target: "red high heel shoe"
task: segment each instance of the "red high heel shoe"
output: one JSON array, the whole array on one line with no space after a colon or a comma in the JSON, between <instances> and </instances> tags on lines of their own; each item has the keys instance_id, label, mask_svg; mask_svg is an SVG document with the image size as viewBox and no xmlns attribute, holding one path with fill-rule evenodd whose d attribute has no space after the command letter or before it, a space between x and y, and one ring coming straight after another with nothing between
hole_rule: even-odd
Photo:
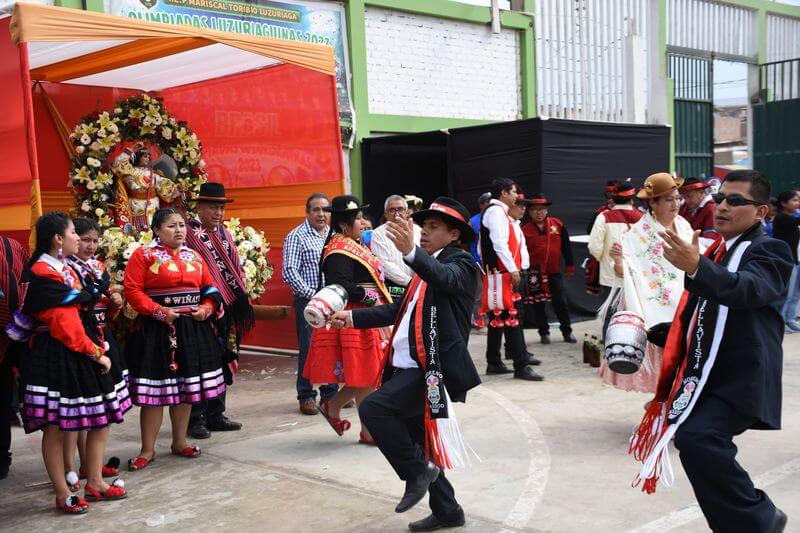
<instances>
[{"instance_id":1,"label":"red high heel shoe","mask_svg":"<svg viewBox=\"0 0 800 533\"><path fill-rule=\"evenodd\" d=\"M56 509L66 514L86 514L89 510L89 504L83 499L75 495L71 495L66 498L64 503L60 504L57 497L55 504Z\"/></svg>"},{"instance_id":2,"label":"red high heel shoe","mask_svg":"<svg viewBox=\"0 0 800 533\"><path fill-rule=\"evenodd\" d=\"M84 488L86 498L96 502L103 500L110 501L123 499L127 497L127 493L124 489L124 483L121 479L117 478L112 483L110 487L105 491L101 493L101 492L87 485Z\"/></svg>"},{"instance_id":3,"label":"red high heel shoe","mask_svg":"<svg viewBox=\"0 0 800 533\"><path fill-rule=\"evenodd\" d=\"M331 427L339 436L343 436L344 432L350 429L351 425L350 421L346 419L341 419L332 417L328 414L329 408L329 402L326 400L322 400L319 405L318 410L321 415L322 415Z\"/></svg>"},{"instance_id":4,"label":"red high heel shoe","mask_svg":"<svg viewBox=\"0 0 800 533\"><path fill-rule=\"evenodd\" d=\"M376 446L377 446L376 442L372 437L367 435L362 432L360 432L359 439L358 443L367 445Z\"/></svg>"}]
</instances>

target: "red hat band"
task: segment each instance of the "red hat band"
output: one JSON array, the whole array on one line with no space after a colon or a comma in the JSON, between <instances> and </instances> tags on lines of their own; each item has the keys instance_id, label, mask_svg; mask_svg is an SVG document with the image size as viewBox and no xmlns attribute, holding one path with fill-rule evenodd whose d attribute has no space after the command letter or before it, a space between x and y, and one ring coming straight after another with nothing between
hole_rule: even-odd
<instances>
[{"instance_id":1,"label":"red hat band","mask_svg":"<svg viewBox=\"0 0 800 533\"><path fill-rule=\"evenodd\" d=\"M630 189L625 191L621 191L617 190L614 193L615 196L624 197L630 197L634 196L635 192L635 189Z\"/></svg>"},{"instance_id":2,"label":"red hat band","mask_svg":"<svg viewBox=\"0 0 800 533\"><path fill-rule=\"evenodd\" d=\"M696 183L692 183L684 186L679 189L683 191L702 189L705 189L709 187L706 183L702 182L698 182Z\"/></svg>"},{"instance_id":3,"label":"red hat band","mask_svg":"<svg viewBox=\"0 0 800 533\"><path fill-rule=\"evenodd\" d=\"M545 198L535 198L531 200L530 201L530 205L543 205L545 206L549 204L548 200Z\"/></svg>"},{"instance_id":4,"label":"red hat band","mask_svg":"<svg viewBox=\"0 0 800 533\"><path fill-rule=\"evenodd\" d=\"M430 209L441 212L457 219L465 223L468 223L466 219L456 210L447 206L435 202L430 205Z\"/></svg>"}]
</instances>

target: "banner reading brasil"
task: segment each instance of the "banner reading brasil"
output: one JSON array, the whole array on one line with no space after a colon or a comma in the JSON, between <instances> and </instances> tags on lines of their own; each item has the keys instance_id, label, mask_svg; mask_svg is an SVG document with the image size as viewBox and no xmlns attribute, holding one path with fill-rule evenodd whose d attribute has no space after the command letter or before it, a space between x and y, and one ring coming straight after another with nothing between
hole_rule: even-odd
<instances>
[{"instance_id":1,"label":"banner reading brasil","mask_svg":"<svg viewBox=\"0 0 800 533\"><path fill-rule=\"evenodd\" d=\"M342 5L333 3L312 3L308 4L288 3L266 0L247 0L243 1L221 0L105 0L104 7L106 12L113 15L171 24L190 25L200 28L280 39L302 41L332 46L334 51L342 144L352 147L353 115L349 93L349 65L347 60L344 9Z\"/></svg>"}]
</instances>

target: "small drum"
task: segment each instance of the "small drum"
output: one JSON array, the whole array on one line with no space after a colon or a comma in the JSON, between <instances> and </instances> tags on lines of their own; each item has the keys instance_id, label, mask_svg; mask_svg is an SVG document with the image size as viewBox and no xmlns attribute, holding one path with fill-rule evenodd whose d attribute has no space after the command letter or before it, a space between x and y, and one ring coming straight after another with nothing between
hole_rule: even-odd
<instances>
[{"instance_id":1,"label":"small drum","mask_svg":"<svg viewBox=\"0 0 800 533\"><path fill-rule=\"evenodd\" d=\"M346 290L340 285L334 284L325 287L315 294L305 308L303 314L306 321L314 328L319 328L325 326L328 320L335 312L344 310L348 302L348 296Z\"/></svg>"},{"instance_id":2,"label":"small drum","mask_svg":"<svg viewBox=\"0 0 800 533\"><path fill-rule=\"evenodd\" d=\"M627 311L619 311L613 315L606 330L605 347L605 355L609 368L613 371L620 374L632 374L638 371L643 361L647 339L647 334L643 319L640 315Z\"/></svg>"}]
</instances>

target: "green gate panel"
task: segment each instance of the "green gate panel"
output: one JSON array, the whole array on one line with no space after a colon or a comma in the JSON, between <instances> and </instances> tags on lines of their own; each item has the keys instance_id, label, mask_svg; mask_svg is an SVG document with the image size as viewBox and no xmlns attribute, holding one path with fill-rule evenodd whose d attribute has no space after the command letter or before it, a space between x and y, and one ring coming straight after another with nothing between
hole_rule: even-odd
<instances>
[{"instance_id":1,"label":"green gate panel","mask_svg":"<svg viewBox=\"0 0 800 533\"><path fill-rule=\"evenodd\" d=\"M753 146L754 168L764 173L771 181L774 195L785 190L800 188L800 98L763 103L753 106Z\"/></svg>"},{"instance_id":2,"label":"green gate panel","mask_svg":"<svg viewBox=\"0 0 800 533\"><path fill-rule=\"evenodd\" d=\"M712 128L713 104L709 102L690 100L681 100L675 99L675 147L676 165L679 175L685 177L698 177L702 175L709 177L713 175L714 156L713 151L713 133Z\"/></svg>"}]
</instances>

